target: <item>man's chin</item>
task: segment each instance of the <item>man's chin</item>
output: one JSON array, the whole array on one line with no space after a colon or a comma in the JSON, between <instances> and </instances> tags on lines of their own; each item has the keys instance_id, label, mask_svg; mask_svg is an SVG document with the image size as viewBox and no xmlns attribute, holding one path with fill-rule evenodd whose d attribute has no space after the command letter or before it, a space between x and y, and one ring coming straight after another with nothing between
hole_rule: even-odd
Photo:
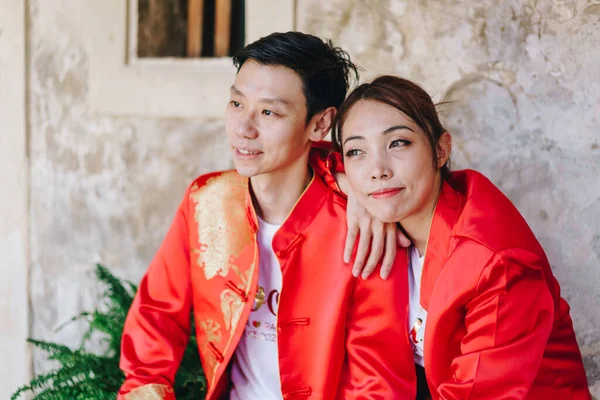
<instances>
[{"instance_id":1,"label":"man's chin","mask_svg":"<svg viewBox=\"0 0 600 400\"><path fill-rule=\"evenodd\" d=\"M250 178L254 176L258 175L258 171L255 170L257 169L236 165L235 164L235 168L238 174L244 177Z\"/></svg>"}]
</instances>

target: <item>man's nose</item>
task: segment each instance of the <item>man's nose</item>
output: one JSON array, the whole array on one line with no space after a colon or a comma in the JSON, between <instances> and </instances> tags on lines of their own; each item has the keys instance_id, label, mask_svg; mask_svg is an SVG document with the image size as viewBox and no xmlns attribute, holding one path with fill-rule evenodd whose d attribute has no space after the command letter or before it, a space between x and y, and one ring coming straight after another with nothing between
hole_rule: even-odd
<instances>
[{"instance_id":1,"label":"man's nose","mask_svg":"<svg viewBox=\"0 0 600 400\"><path fill-rule=\"evenodd\" d=\"M258 130L255 121L253 117L250 113L246 113L240 117L240 119L237 125L236 131L236 135L242 138L249 139L255 139L258 135Z\"/></svg>"}]
</instances>

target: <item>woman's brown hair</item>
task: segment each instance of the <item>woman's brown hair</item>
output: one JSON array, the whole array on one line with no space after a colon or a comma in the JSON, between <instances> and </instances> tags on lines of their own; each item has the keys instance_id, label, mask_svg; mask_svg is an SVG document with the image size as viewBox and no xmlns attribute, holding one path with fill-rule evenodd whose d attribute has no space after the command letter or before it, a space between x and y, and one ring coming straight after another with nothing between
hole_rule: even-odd
<instances>
[{"instance_id":1,"label":"woman's brown hair","mask_svg":"<svg viewBox=\"0 0 600 400\"><path fill-rule=\"evenodd\" d=\"M332 133L334 145L338 151L342 152L342 127L349 111L358 102L367 100L380 102L388 105L400 111L415 122L425 133L432 151L434 168L437 168L438 150L438 143L441 136L446 131L440 122L436 107L428 93L418 85L408 80L398 77L386 75L377 78L370 83L366 83L359 86L347 97L338 110ZM450 172L449 159L441 169L442 178L447 178Z\"/></svg>"}]
</instances>

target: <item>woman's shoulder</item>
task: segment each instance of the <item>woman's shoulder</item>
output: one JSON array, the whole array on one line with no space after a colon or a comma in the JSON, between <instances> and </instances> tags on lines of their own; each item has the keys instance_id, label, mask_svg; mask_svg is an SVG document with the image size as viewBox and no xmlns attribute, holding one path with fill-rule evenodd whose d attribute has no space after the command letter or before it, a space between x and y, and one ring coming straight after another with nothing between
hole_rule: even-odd
<instances>
[{"instance_id":1,"label":"woman's shoulder","mask_svg":"<svg viewBox=\"0 0 600 400\"><path fill-rule=\"evenodd\" d=\"M521 249L538 254L543 251L534 234L525 220L513 203L485 175L473 170L454 171L447 182L448 187L444 188L444 191L455 191L460 199L458 213L452 234L458 238L470 239L488 248L494 253L513 248Z\"/></svg>"}]
</instances>

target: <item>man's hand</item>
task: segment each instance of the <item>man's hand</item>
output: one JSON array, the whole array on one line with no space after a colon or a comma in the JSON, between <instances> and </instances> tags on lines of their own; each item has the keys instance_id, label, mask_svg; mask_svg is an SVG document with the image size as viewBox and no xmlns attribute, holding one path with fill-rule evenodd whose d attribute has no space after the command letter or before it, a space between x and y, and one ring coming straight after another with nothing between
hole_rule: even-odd
<instances>
[{"instance_id":1,"label":"man's hand","mask_svg":"<svg viewBox=\"0 0 600 400\"><path fill-rule=\"evenodd\" d=\"M361 275L364 280L373 272L383 254L383 259L380 274L381 278L386 279L390 272L397 252L397 244L403 247L410 247L410 241L394 223L384 223L373 218L357 200L350 189L346 176L342 173L336 173L336 178L339 188L348 196L347 211L347 222L348 230L344 253L344 262L350 263L352 252L358 236L359 240L356 255L354 261L352 272L355 277Z\"/></svg>"}]
</instances>

